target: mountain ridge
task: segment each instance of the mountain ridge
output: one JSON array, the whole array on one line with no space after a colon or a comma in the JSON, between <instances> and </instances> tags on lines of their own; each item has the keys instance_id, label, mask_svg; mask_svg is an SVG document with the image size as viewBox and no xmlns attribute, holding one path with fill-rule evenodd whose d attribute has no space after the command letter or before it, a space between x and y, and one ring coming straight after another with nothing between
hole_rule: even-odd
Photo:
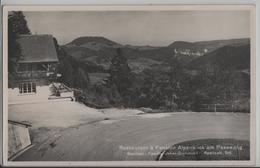
<instances>
[{"instance_id":1,"label":"mountain ridge","mask_svg":"<svg viewBox=\"0 0 260 168\"><path fill-rule=\"evenodd\" d=\"M164 63L168 64L169 59L174 59L178 60L181 64L185 65L195 60L224 46L229 45L234 46L238 46L251 43L249 42L251 41L247 38L224 40L203 41L195 42L180 41L176 41L167 46L162 47L146 46L123 45L101 36L85 36L74 39L72 42L62 46L67 53L73 57L81 61L88 63L90 62L102 67L107 70L109 69L111 59L117 54L116 51L117 48L121 48L122 54L126 57L133 68L133 71L139 72L140 71L134 68L142 69L149 68L149 67L153 68L154 66L161 65ZM137 64L142 68L138 68L136 64L138 60L142 60L142 62ZM155 64L151 64L155 62Z\"/></svg>"},{"instance_id":2,"label":"mountain ridge","mask_svg":"<svg viewBox=\"0 0 260 168\"><path fill-rule=\"evenodd\" d=\"M94 42L92 41L99 42L105 42L111 44L119 44L122 46L132 46L136 47L140 46L141 47L145 47L145 46L154 48L165 47L173 45L175 43L184 43L195 44L200 45L210 43L221 43L219 42L225 43L229 43L227 44L234 43L246 43L250 42L250 38L239 38L221 39L207 40L197 41L189 42L191 41L186 41L178 40L174 41L168 45L162 46L155 46L147 44L148 45L137 45L127 44L123 45L115 41L109 39L109 38L102 36L81 36L77 38L76 38L70 42L63 45L67 45L75 43L79 44L83 42L83 41L88 42Z\"/></svg>"},{"instance_id":3,"label":"mountain ridge","mask_svg":"<svg viewBox=\"0 0 260 168\"><path fill-rule=\"evenodd\" d=\"M82 38L71 44L62 46L60 57L63 61L63 65L61 73L65 83L72 87L81 88L83 91L82 101L88 105L93 104L102 107L110 107L116 105L130 107L146 107L158 109L186 109L196 111L201 111L201 105L207 103L225 103L227 107L226 111L241 111L250 112L249 102L250 94L250 43L249 39L239 39L227 41L199 42L199 45L192 42L175 42L179 48L166 46L164 47L159 47L122 45L115 42L111 42L103 38ZM111 60L120 55L124 56L126 61L125 65L129 66L130 70L129 75L133 77L131 80L132 83L129 92L131 89L130 103L127 95L118 91L116 86L109 83L109 79L104 79L105 85L93 84L93 78L99 78L110 74ZM172 96L167 93L174 92L179 99L175 100L175 104L169 105L172 100ZM205 46L211 49L205 53ZM118 95L115 99L114 95Z\"/></svg>"},{"instance_id":4,"label":"mountain ridge","mask_svg":"<svg viewBox=\"0 0 260 168\"><path fill-rule=\"evenodd\" d=\"M213 51L190 62L187 66L188 68L197 69L203 67L218 67L222 69L230 68L233 67L233 69L249 69L250 67L250 44L245 44L247 45L238 46L234 46L230 45L224 46Z\"/></svg>"},{"instance_id":5,"label":"mountain ridge","mask_svg":"<svg viewBox=\"0 0 260 168\"><path fill-rule=\"evenodd\" d=\"M106 44L109 45L117 45L119 44L109 39L102 36L81 36L83 37L79 37L64 45L75 45L79 46L85 43L90 42L97 42L101 43L101 42Z\"/></svg>"}]
</instances>

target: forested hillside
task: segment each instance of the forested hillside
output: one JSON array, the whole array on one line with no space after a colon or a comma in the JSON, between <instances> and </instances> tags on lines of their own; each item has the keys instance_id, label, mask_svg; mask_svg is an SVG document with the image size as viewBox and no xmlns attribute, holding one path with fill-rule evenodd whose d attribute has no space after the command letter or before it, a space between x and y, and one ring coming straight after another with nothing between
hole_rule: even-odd
<instances>
[{"instance_id":1,"label":"forested hillside","mask_svg":"<svg viewBox=\"0 0 260 168\"><path fill-rule=\"evenodd\" d=\"M248 39L241 39L223 40L193 43L185 42L177 42L165 47L139 46L122 45L102 37L83 37L74 40L70 43L59 47L60 71L63 75L62 80L70 86L82 90L79 94L80 99L86 104L101 108L113 106L135 107L144 107L169 111L189 110L196 111L202 111L207 105L207 110L212 110L211 106L218 104L222 105L224 111L238 111L249 112L250 84L250 47Z\"/></svg>"}]
</instances>

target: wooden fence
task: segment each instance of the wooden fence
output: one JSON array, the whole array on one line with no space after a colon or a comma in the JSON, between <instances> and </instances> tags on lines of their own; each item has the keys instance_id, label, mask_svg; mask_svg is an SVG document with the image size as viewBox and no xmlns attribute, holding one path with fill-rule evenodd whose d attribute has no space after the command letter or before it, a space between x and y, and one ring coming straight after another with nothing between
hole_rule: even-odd
<instances>
[{"instance_id":1,"label":"wooden fence","mask_svg":"<svg viewBox=\"0 0 260 168\"><path fill-rule=\"evenodd\" d=\"M207 111L212 112L234 112L235 110L235 109L234 105L230 104L232 105L228 104L202 104L200 107L200 111L205 112Z\"/></svg>"}]
</instances>

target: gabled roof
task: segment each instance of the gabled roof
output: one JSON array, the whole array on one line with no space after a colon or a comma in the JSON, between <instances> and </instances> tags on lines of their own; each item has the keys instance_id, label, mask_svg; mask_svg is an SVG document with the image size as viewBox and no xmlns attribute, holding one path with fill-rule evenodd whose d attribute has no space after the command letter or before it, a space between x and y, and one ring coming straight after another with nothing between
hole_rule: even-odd
<instances>
[{"instance_id":1,"label":"gabled roof","mask_svg":"<svg viewBox=\"0 0 260 168\"><path fill-rule=\"evenodd\" d=\"M20 45L21 51L21 56L19 62L20 63L25 63L44 62L58 62L57 52L56 51L54 41L52 35L20 35L17 41Z\"/></svg>"}]
</instances>

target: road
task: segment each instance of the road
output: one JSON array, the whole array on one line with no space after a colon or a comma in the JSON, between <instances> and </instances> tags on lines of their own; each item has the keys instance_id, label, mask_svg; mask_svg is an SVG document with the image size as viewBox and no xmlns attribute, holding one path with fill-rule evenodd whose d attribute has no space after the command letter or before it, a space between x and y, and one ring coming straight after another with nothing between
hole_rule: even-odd
<instances>
[{"instance_id":1,"label":"road","mask_svg":"<svg viewBox=\"0 0 260 168\"><path fill-rule=\"evenodd\" d=\"M112 161L135 160L155 160L158 154L163 150L174 144L187 140L206 138L228 138L246 140L250 140L250 115L245 113L210 113L179 112L175 113L142 114L128 115L122 117L110 117L100 120L94 120L91 122L83 123L65 128L43 142L39 143L15 159L18 161ZM109 116L108 112L103 114Z\"/></svg>"}]
</instances>

